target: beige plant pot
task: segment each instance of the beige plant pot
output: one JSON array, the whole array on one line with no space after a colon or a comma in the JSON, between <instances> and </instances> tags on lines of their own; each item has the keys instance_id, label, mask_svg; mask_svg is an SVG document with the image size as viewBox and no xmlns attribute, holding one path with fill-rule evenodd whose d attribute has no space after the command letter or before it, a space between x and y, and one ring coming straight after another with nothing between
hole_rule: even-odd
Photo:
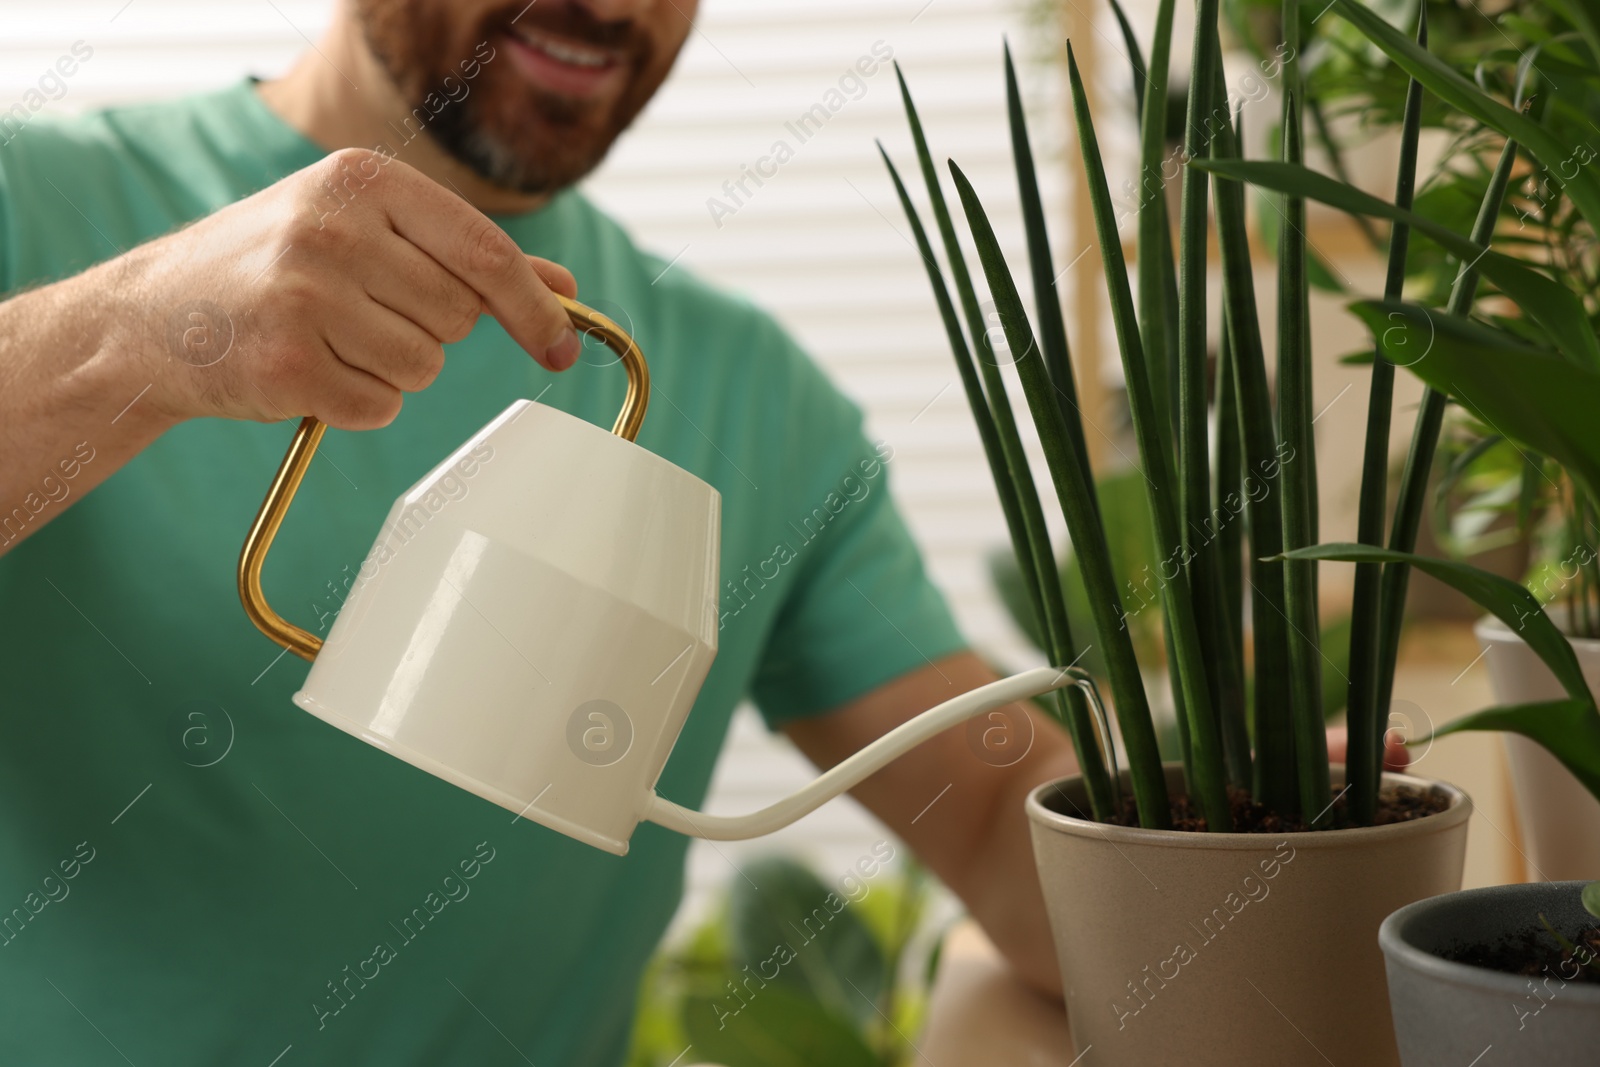
<instances>
[{"instance_id":1,"label":"beige plant pot","mask_svg":"<svg viewBox=\"0 0 1600 1067\"><path fill-rule=\"evenodd\" d=\"M1471 800L1453 786L1400 775L1385 775L1386 787L1401 783L1441 790L1450 797L1448 810L1421 820L1380 827L1282 834L1211 834L1110 826L1063 813L1089 810L1081 778L1064 779L1041 786L1028 799L1034 847L1057 949L1076 1054L1099 1067L1178 1065L1185 1067L1327 1067L1389 1067L1399 1065L1377 932L1383 918L1406 903L1460 889ZM1169 790L1183 789L1181 766L1167 766ZM1335 789L1342 787L1342 769L1335 768Z\"/></svg>"},{"instance_id":2,"label":"beige plant pot","mask_svg":"<svg viewBox=\"0 0 1600 1067\"><path fill-rule=\"evenodd\" d=\"M1600 802L1542 746L1518 734L1503 734L1513 787L1518 823L1525 846L1530 877L1541 881L1600 880ZM1523 639L1497 618L1480 620L1475 629L1490 676L1496 703L1515 704L1560 699L1568 695L1549 669ZM1571 643L1590 689L1600 694L1600 640L1572 638Z\"/></svg>"}]
</instances>

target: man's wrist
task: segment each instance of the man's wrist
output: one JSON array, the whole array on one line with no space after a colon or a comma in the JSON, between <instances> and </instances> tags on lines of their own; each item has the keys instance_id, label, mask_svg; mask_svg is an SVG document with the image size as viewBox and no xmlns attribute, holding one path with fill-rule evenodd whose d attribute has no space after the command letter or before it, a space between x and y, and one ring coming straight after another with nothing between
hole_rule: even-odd
<instances>
[{"instance_id":1,"label":"man's wrist","mask_svg":"<svg viewBox=\"0 0 1600 1067\"><path fill-rule=\"evenodd\" d=\"M85 313L82 340L86 350L75 401L110 410L107 418L124 433L148 443L193 414L186 410L187 383L181 381L184 368L169 349L167 334L180 330L183 308L163 309L144 269L145 248L139 248L71 280L65 298L73 309L93 309Z\"/></svg>"},{"instance_id":2,"label":"man's wrist","mask_svg":"<svg viewBox=\"0 0 1600 1067\"><path fill-rule=\"evenodd\" d=\"M161 402L156 386L164 371L148 337L148 314L136 310L130 290L121 286L119 264L108 262L77 276L20 295L5 303L0 322L7 323L11 342L20 346L13 403L39 417L82 426L85 431L146 444L183 418Z\"/></svg>"}]
</instances>

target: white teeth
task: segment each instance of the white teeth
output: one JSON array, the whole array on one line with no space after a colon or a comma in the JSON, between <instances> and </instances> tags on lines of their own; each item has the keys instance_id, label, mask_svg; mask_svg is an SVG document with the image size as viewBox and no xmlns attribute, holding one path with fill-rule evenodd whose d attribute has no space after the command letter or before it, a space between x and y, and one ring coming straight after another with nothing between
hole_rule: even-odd
<instances>
[{"instance_id":1,"label":"white teeth","mask_svg":"<svg viewBox=\"0 0 1600 1067\"><path fill-rule=\"evenodd\" d=\"M533 48L562 62L581 67L598 68L608 65L609 58L606 54L581 48L544 36L525 31L518 34L519 38Z\"/></svg>"}]
</instances>

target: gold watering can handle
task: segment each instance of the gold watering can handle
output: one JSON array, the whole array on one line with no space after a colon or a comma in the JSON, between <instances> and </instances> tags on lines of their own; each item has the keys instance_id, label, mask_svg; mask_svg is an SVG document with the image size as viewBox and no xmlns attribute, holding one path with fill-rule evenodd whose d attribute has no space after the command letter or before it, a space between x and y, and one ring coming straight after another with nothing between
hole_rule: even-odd
<instances>
[{"instance_id":1,"label":"gold watering can handle","mask_svg":"<svg viewBox=\"0 0 1600 1067\"><path fill-rule=\"evenodd\" d=\"M320 420L309 416L302 419L245 540L238 567L238 587L245 612L254 624L275 643L307 660L313 660L324 640L283 618L267 604L260 578L266 555L327 428ZM643 354L630 336L607 316L559 294L555 295L579 333L597 337L617 354L627 376L627 392L612 433L633 442L643 423L650 395L649 373Z\"/></svg>"}]
</instances>

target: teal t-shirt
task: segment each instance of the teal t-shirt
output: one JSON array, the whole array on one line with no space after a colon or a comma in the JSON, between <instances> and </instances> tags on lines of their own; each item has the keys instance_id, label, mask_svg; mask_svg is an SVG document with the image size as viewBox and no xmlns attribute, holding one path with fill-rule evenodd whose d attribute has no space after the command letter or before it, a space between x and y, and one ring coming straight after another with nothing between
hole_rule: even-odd
<instances>
[{"instance_id":1,"label":"teal t-shirt","mask_svg":"<svg viewBox=\"0 0 1600 1067\"><path fill-rule=\"evenodd\" d=\"M623 1057L639 974L679 902L686 840L643 825L622 859L577 843L446 784L299 711L290 701L308 666L259 635L240 609L233 574L242 540L293 427L205 419L178 425L82 500L63 475L73 505L0 560L0 1063L202 1065L616 1064ZM859 413L766 314L635 248L623 229L571 190L538 212L498 220L524 249L568 266L583 298L628 326L649 358L655 393L639 443L713 484L723 496L720 652L659 784L665 798L699 805L736 704L751 696L771 724L825 711L962 645L886 491L891 454L863 437ZM272 115L247 82L209 95L55 121L38 118L0 149L0 293L57 280L236 200L320 158L322 151ZM329 434L275 546L264 581L274 607L306 628L324 633L393 499L513 399L529 396L609 428L625 381L602 349L559 376L543 371L487 317L386 430ZM95 463L92 436L70 461ZM108 422L126 400L107 397Z\"/></svg>"}]
</instances>

